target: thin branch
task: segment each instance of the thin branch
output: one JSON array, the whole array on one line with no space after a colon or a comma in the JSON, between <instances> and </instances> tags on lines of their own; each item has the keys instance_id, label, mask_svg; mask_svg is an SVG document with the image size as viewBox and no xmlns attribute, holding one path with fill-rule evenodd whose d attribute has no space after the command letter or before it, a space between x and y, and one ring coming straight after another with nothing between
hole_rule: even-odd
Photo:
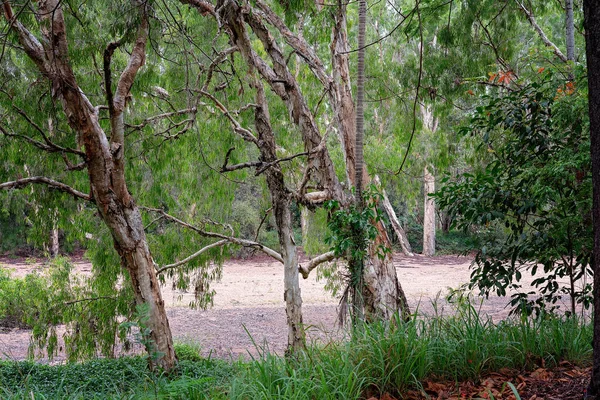
<instances>
[{"instance_id":1,"label":"thin branch","mask_svg":"<svg viewBox=\"0 0 600 400\"><path fill-rule=\"evenodd\" d=\"M245 140L253 143L258 145L258 141L252 132L242 127L239 122L235 119L225 106L215 97L211 94L205 91L204 89L199 92L204 96L210 99L216 106L229 120L232 126L234 131L238 134Z\"/></svg>"},{"instance_id":2,"label":"thin branch","mask_svg":"<svg viewBox=\"0 0 600 400\"><path fill-rule=\"evenodd\" d=\"M566 63L568 61L567 58L561 51L554 43L550 41L542 29L537 23L533 15L519 0L515 0L515 2L521 9L534 29L540 37L542 41L546 46L551 48L556 56L564 62Z\"/></svg>"},{"instance_id":3,"label":"thin branch","mask_svg":"<svg viewBox=\"0 0 600 400\"><path fill-rule=\"evenodd\" d=\"M274 207L270 207L269 209L265 211L265 214L262 219L256 232L254 240L257 241L258 239L259 233L261 229L269 214L272 212L273 208Z\"/></svg>"},{"instance_id":4,"label":"thin branch","mask_svg":"<svg viewBox=\"0 0 600 400\"><path fill-rule=\"evenodd\" d=\"M206 231L202 229L187 223L175 217L168 214L164 210L140 206L139 208L146 211L158 213L166 219L178 224L183 227L193 231L204 237L209 237L227 240L231 243L247 247L252 247L261 251L280 262L285 263L280 253L257 242L225 235L219 233Z\"/></svg>"},{"instance_id":5,"label":"thin branch","mask_svg":"<svg viewBox=\"0 0 600 400\"><path fill-rule=\"evenodd\" d=\"M7 182L0 184L0 189L20 189L30 184L43 184L49 186L58 190L72 195L75 197L88 201L92 201L92 197L89 195L79 191L65 184L51 179L46 177L36 176L38 177L32 177L19 179L14 181Z\"/></svg>"},{"instance_id":6,"label":"thin branch","mask_svg":"<svg viewBox=\"0 0 600 400\"><path fill-rule=\"evenodd\" d=\"M180 261L172 264L166 265L156 270L157 275L162 273L170 269L173 269L178 267L191 261L200 256L200 255L213 248L225 245L230 243L230 240L224 239L211 244L204 247L195 253Z\"/></svg>"},{"instance_id":7,"label":"thin branch","mask_svg":"<svg viewBox=\"0 0 600 400\"><path fill-rule=\"evenodd\" d=\"M172 112L168 112L144 119L141 123L136 125L130 124L125 124L126 127L132 129L136 130L140 130L149 124L157 122L163 119L170 119L171 117L188 114L192 114L195 115L197 111L197 107L192 107L190 108L184 109ZM188 119L184 121L189 121Z\"/></svg>"},{"instance_id":8,"label":"thin branch","mask_svg":"<svg viewBox=\"0 0 600 400\"><path fill-rule=\"evenodd\" d=\"M419 49L419 70L418 75L417 86L415 92L415 97L413 105L413 122L410 136L406 152L399 168L395 173L396 177L402 170L405 163L410 152L412 142L415 134L416 128L416 112L421 84L423 72L423 48L424 46L423 29L420 10L419 7L421 1L417 0L415 7L417 16L419 23L419 38L420 42Z\"/></svg>"},{"instance_id":9,"label":"thin branch","mask_svg":"<svg viewBox=\"0 0 600 400\"><path fill-rule=\"evenodd\" d=\"M66 148L58 145L51 141L46 134L42 128L37 124L21 109L13 105L13 107L33 128L39 132L43 139L46 145L36 140L23 135L15 134L10 134L0 127L1 130L5 135L10 136L20 137L26 140L35 146L43 150L50 152L55 152L68 153L75 154L85 159L85 153L71 148Z\"/></svg>"},{"instance_id":10,"label":"thin branch","mask_svg":"<svg viewBox=\"0 0 600 400\"><path fill-rule=\"evenodd\" d=\"M334 253L335 252L331 251L320 255L313 258L304 266L300 265L299 268L299 272L305 280L308 278L310 272L316 268L320 264L331 261L337 258Z\"/></svg>"},{"instance_id":11,"label":"thin branch","mask_svg":"<svg viewBox=\"0 0 600 400\"><path fill-rule=\"evenodd\" d=\"M255 174L257 176L261 174L266 170L269 168L282 162L289 161L302 156L306 156L316 152L314 149L313 151L309 152L304 152L300 153L273 161L268 163L262 163L265 164L258 169L257 170Z\"/></svg>"}]
</instances>

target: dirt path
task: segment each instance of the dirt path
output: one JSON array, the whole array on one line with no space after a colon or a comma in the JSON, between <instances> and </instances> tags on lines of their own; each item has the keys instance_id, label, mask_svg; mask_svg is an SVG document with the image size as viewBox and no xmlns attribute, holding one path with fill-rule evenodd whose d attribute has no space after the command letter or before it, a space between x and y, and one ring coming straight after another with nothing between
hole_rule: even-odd
<instances>
[{"instance_id":1,"label":"dirt path","mask_svg":"<svg viewBox=\"0 0 600 400\"><path fill-rule=\"evenodd\" d=\"M282 291L283 281L283 266L264 257L256 257L246 260L231 260L223 266L223 279L212 286L216 291L213 308L209 310L193 310L186 307L193 295L172 290L171 285L166 285L162 290L167 305L170 324L176 341L199 343L204 353L223 358L245 356L256 353L255 343L281 354L285 348L287 333L285 307ZM417 256L411 258L395 255L394 260L399 278L413 311L418 307L420 313L432 313L431 301L440 293L447 293L448 288L456 288L469 281L470 258L451 256L428 258ZM343 333L336 325L336 312L337 300L324 290L325 281L317 281L314 273L306 280L301 280L301 287L304 304L304 321L308 328L308 336L313 340L326 341L331 338L339 338ZM26 357L30 333L24 329L0 332L0 358L22 359ZM497 321L508 315L505 298L491 298L483 302L482 311ZM21 276L32 271L39 264L5 258L0 258L0 267L12 269L15 276ZM75 258L76 269L84 273L90 271L91 265L80 258Z\"/></svg>"}]
</instances>

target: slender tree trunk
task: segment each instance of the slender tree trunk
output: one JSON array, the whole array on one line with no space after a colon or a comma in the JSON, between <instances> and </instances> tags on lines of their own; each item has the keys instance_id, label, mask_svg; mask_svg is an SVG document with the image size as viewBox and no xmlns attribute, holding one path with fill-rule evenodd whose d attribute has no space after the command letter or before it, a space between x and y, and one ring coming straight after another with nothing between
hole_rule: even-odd
<instances>
[{"instance_id":1,"label":"slender tree trunk","mask_svg":"<svg viewBox=\"0 0 600 400\"><path fill-rule=\"evenodd\" d=\"M388 216L393 229L400 244L403 254L410 257L414 256L412 249L407 236L399 221L397 216L385 191L382 189L383 199L382 204L383 208Z\"/></svg>"},{"instance_id":2,"label":"slender tree trunk","mask_svg":"<svg viewBox=\"0 0 600 400\"><path fill-rule=\"evenodd\" d=\"M433 198L429 196L431 194L435 192L435 179L426 166L425 165L424 172L424 210L423 233L423 254L427 256L431 256L435 255L436 223L435 202Z\"/></svg>"},{"instance_id":3,"label":"slender tree trunk","mask_svg":"<svg viewBox=\"0 0 600 400\"><path fill-rule=\"evenodd\" d=\"M293 353L305 347L305 334L303 325L301 292L299 284L299 270L297 250L293 237L291 210L291 195L286 187L283 173L279 164L275 164L265 171L267 182L269 188L282 256L284 263L284 299L286 303L286 308L288 331L288 354ZM258 136L258 146L260 153L260 161L267 163L277 160L275 137L271 126L267 102L262 83L256 79L254 85L257 91L255 113L255 123Z\"/></svg>"},{"instance_id":4,"label":"slender tree trunk","mask_svg":"<svg viewBox=\"0 0 600 400\"><path fill-rule=\"evenodd\" d=\"M593 206L592 210L594 237L594 245L592 261L592 266L594 273L593 289L594 299L593 324L593 364L591 380L587 392L590 399L600 398L600 0L584 0L583 4L586 41L587 67L588 73L590 130L593 191Z\"/></svg>"}]
</instances>

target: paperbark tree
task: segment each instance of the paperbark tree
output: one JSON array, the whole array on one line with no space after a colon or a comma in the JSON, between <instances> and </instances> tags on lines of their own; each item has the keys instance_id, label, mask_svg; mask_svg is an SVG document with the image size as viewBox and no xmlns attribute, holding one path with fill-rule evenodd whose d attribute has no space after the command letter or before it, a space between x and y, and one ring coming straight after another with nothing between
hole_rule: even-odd
<instances>
[{"instance_id":1,"label":"paperbark tree","mask_svg":"<svg viewBox=\"0 0 600 400\"><path fill-rule=\"evenodd\" d=\"M285 104L295 125L300 129L305 150L309 154L307 162L307 173L300 187L293 195L296 202L309 206L315 206L329 199L335 199L346 205L349 201L336 175L329 153L311 110L297 80L288 67L286 58L265 22L272 26L283 39L305 62L326 91L331 104L345 155L347 176L350 181L355 180L355 110L350 88L350 77L348 59L348 42L346 28L346 5L340 2L336 12L332 45L332 75L327 72L322 61L304 38L292 32L278 15L265 3L260 0L242 7L231 2L217 2L216 7L204 0L180 0L185 4L193 5L202 13L216 18L221 26L226 27L232 43L240 48L240 52L244 60L251 68L255 68L260 77ZM408 307L405 296L397 279L395 268L389 255L380 260L377 249L380 245L391 247L384 225L378 223L379 236L369 249L369 256L364 268L365 292L365 311L367 319L390 318L398 309L408 314ZM254 33L262 45L269 62L245 41L246 25ZM308 193L307 186L311 179L316 190ZM362 182L368 182L369 178L364 169Z\"/></svg>"},{"instance_id":2,"label":"paperbark tree","mask_svg":"<svg viewBox=\"0 0 600 400\"><path fill-rule=\"evenodd\" d=\"M591 379L586 395L587 400L600 398L600 1L594 0L583 0L588 78L591 150L593 195L593 203L592 212L594 239L592 266L594 273L593 287L594 301L593 324L593 363Z\"/></svg>"},{"instance_id":3,"label":"paperbark tree","mask_svg":"<svg viewBox=\"0 0 600 400\"><path fill-rule=\"evenodd\" d=\"M41 41L20 20L20 14L15 14L9 1L2 2L4 16L23 50L39 70L41 77L49 82L52 88L52 95L59 100L70 127L76 135L84 150L69 150L81 157L89 178L90 194L80 192L66 185L45 177L24 178L2 184L0 188L16 188L35 183L48 185L82 199L94 202L102 219L112 234L114 246L120 257L122 267L128 271L137 304L147 304L149 310L147 324L151 334L147 343L147 351L157 356L149 358L167 371L177 365L171 333L154 268L152 256L149 250L139 210L127 187L125 176L124 145L125 147L123 113L125 109L127 96L139 70L144 64L149 25L146 3L138 4L140 22L127 67L122 71L113 97L111 81L110 62L113 51L122 43L110 43L105 54L104 73L111 128L110 140L99 123L99 107L94 107L79 85L70 61L66 22L63 13L63 2L56 0L38 1L35 16L40 27ZM46 146L51 150L56 150L56 146L47 141Z\"/></svg>"}]
</instances>

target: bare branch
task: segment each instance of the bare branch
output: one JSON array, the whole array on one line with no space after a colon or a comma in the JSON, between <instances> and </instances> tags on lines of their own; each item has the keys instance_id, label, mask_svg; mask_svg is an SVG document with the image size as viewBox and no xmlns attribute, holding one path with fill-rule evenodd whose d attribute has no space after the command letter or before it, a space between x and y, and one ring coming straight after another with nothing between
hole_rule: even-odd
<instances>
[{"instance_id":1,"label":"bare branch","mask_svg":"<svg viewBox=\"0 0 600 400\"><path fill-rule=\"evenodd\" d=\"M215 97L211 94L205 91L204 89L199 92L204 96L210 99L216 106L229 120L232 126L234 131L238 134L245 140L253 143L258 145L258 141L252 132L242 127L239 122L235 119L225 106Z\"/></svg>"},{"instance_id":2,"label":"bare branch","mask_svg":"<svg viewBox=\"0 0 600 400\"><path fill-rule=\"evenodd\" d=\"M145 53L147 40L149 31L149 27L147 11L144 9L142 12L142 17L140 26L138 31L138 35L127 66L122 73L119 79L114 99L114 107L116 112L123 112L125 105L125 100L129 93L139 69L145 64ZM145 5L140 6L145 8Z\"/></svg>"},{"instance_id":3,"label":"bare branch","mask_svg":"<svg viewBox=\"0 0 600 400\"><path fill-rule=\"evenodd\" d=\"M0 184L0 189L20 189L30 184L43 184L49 186L58 190L74 196L74 197L82 199L88 201L92 201L91 196L75 189L65 184L51 179L46 177L36 176L38 177L32 177L19 179L14 181L7 182Z\"/></svg>"},{"instance_id":4,"label":"bare branch","mask_svg":"<svg viewBox=\"0 0 600 400\"><path fill-rule=\"evenodd\" d=\"M260 10L260 14L283 35L285 40L294 50L298 55L304 59L313 73L319 80L326 89L329 89L333 83L333 79L326 71L323 63L316 53L301 35L297 35L290 31L283 20L276 14L263 1L259 0L255 3Z\"/></svg>"},{"instance_id":5,"label":"bare branch","mask_svg":"<svg viewBox=\"0 0 600 400\"><path fill-rule=\"evenodd\" d=\"M140 206L139 208L146 211L158 213L166 219L171 221L204 237L209 237L227 240L231 243L247 247L252 247L261 251L280 262L285 263L280 253L257 242L225 235L219 233L206 231L202 229L187 223L177 218L166 213L164 210Z\"/></svg>"},{"instance_id":6,"label":"bare branch","mask_svg":"<svg viewBox=\"0 0 600 400\"><path fill-rule=\"evenodd\" d=\"M196 8L203 16L205 16L209 14L216 18L218 21L218 17L215 11L214 7L210 2L203 0L179 0L182 2L181 3L189 5Z\"/></svg>"},{"instance_id":7,"label":"bare branch","mask_svg":"<svg viewBox=\"0 0 600 400\"><path fill-rule=\"evenodd\" d=\"M9 133L0 126L0 130L7 136L21 137L29 142L33 145L45 151L50 152L55 152L68 153L75 154L85 159L85 153L74 149L68 148L63 147L56 144L50 140L43 129L37 124L21 109L13 105L13 107L34 129L38 131L44 140L45 144L24 135L14 134Z\"/></svg>"},{"instance_id":8,"label":"bare branch","mask_svg":"<svg viewBox=\"0 0 600 400\"><path fill-rule=\"evenodd\" d=\"M149 124L155 123L161 120L166 119L171 119L171 117L188 114L196 115L197 110L196 106L191 108L184 109L176 111L164 113L144 119L141 123L136 125L130 124L125 124L125 126L131 129L138 130L142 129ZM189 120L184 121L190 121Z\"/></svg>"},{"instance_id":9,"label":"bare branch","mask_svg":"<svg viewBox=\"0 0 600 400\"><path fill-rule=\"evenodd\" d=\"M202 92L207 90L213 75L215 68L222 62L226 59L226 57L235 52L239 50L235 45L219 53L211 63L207 71L207 76L204 84L202 88Z\"/></svg>"},{"instance_id":10,"label":"bare branch","mask_svg":"<svg viewBox=\"0 0 600 400\"><path fill-rule=\"evenodd\" d=\"M567 58L561 51L554 43L550 41L542 29L537 23L532 13L525 7L523 3L518 0L515 0L516 3L524 13L530 23L536 32L537 32L545 46L550 47L553 51L556 56L562 61L566 63L568 61Z\"/></svg>"},{"instance_id":11,"label":"bare branch","mask_svg":"<svg viewBox=\"0 0 600 400\"><path fill-rule=\"evenodd\" d=\"M224 239L211 244L204 247L195 253L178 262L172 264L166 265L157 269L157 275L162 273L170 269L173 269L178 267L191 261L207 251L213 248L225 245L231 242L228 240Z\"/></svg>"},{"instance_id":12,"label":"bare branch","mask_svg":"<svg viewBox=\"0 0 600 400\"><path fill-rule=\"evenodd\" d=\"M289 161L301 156L306 156L310 154L314 153L319 150L317 149L310 152L304 152L300 153L273 161L268 163L261 163L264 164L264 165L257 169L256 173L254 174L257 176L261 174L269 168L282 162Z\"/></svg>"},{"instance_id":13,"label":"bare branch","mask_svg":"<svg viewBox=\"0 0 600 400\"><path fill-rule=\"evenodd\" d=\"M337 258L334 253L335 252L331 251L320 255L313 258L304 266L300 265L299 267L299 271L303 278L306 279L308 278L310 272L316 268L320 264L331 261Z\"/></svg>"}]
</instances>

